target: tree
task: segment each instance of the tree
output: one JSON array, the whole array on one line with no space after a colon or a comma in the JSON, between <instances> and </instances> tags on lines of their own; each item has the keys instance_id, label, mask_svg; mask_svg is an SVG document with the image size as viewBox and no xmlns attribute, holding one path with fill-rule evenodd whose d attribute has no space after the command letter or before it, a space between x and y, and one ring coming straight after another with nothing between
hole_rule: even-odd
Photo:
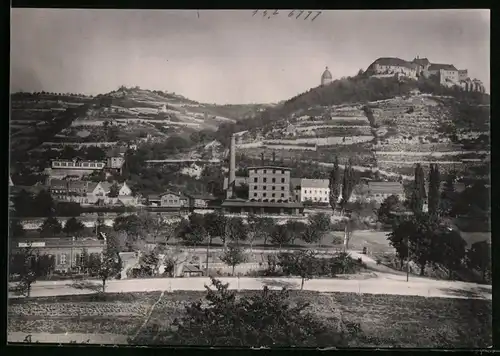
<instances>
[{"instance_id":1,"label":"tree","mask_svg":"<svg viewBox=\"0 0 500 356\"><path fill-rule=\"evenodd\" d=\"M322 235L313 226L309 225L308 224L306 228L303 232L301 236L301 240L309 244L315 243L320 241Z\"/></svg>"},{"instance_id":2,"label":"tree","mask_svg":"<svg viewBox=\"0 0 500 356\"><path fill-rule=\"evenodd\" d=\"M21 222L17 219L10 219L9 234L9 236L16 237L22 237L24 236L26 232Z\"/></svg>"},{"instance_id":3,"label":"tree","mask_svg":"<svg viewBox=\"0 0 500 356\"><path fill-rule=\"evenodd\" d=\"M336 155L333 168L330 173L329 182L329 203L332 209L333 213L335 213L335 209L337 204L340 192L340 186L341 182L340 177L340 169L338 163L338 158Z\"/></svg>"},{"instance_id":4,"label":"tree","mask_svg":"<svg viewBox=\"0 0 500 356\"><path fill-rule=\"evenodd\" d=\"M86 149L85 153L86 159L90 160L101 161L102 161L106 159L106 153L102 148L94 146L91 146ZM106 129L105 127L105 131L106 133Z\"/></svg>"},{"instance_id":5,"label":"tree","mask_svg":"<svg viewBox=\"0 0 500 356\"><path fill-rule=\"evenodd\" d=\"M440 188L440 176L437 164L430 164L429 181L428 204L429 213L434 215L438 213L439 204Z\"/></svg>"},{"instance_id":6,"label":"tree","mask_svg":"<svg viewBox=\"0 0 500 356\"><path fill-rule=\"evenodd\" d=\"M331 227L331 223L330 216L324 213L318 213L316 214L310 215L308 218L308 223L311 227L311 228L315 229L317 234L318 234L318 242L320 245L324 234L328 231L329 231ZM314 236L309 236L312 237Z\"/></svg>"},{"instance_id":7,"label":"tree","mask_svg":"<svg viewBox=\"0 0 500 356\"><path fill-rule=\"evenodd\" d=\"M220 257L221 261L232 267L232 275L234 276L236 266L246 261L247 257L243 249L239 245L235 244L229 244L223 255Z\"/></svg>"},{"instance_id":8,"label":"tree","mask_svg":"<svg viewBox=\"0 0 500 356\"><path fill-rule=\"evenodd\" d=\"M41 227L39 228L40 236L43 237L53 237L61 233L62 232L62 228L61 224L56 217L48 217L43 223Z\"/></svg>"},{"instance_id":9,"label":"tree","mask_svg":"<svg viewBox=\"0 0 500 356\"><path fill-rule=\"evenodd\" d=\"M182 220L180 226L179 236L185 244L190 245L197 245L201 243L205 240L208 235L204 225L203 216L199 214L191 214L188 220Z\"/></svg>"},{"instance_id":10,"label":"tree","mask_svg":"<svg viewBox=\"0 0 500 356\"><path fill-rule=\"evenodd\" d=\"M265 245L267 244L267 240L271 235L274 229L275 223L273 219L268 217L264 217L253 214L248 215L248 227L251 246L251 249L254 241L259 240L263 240Z\"/></svg>"},{"instance_id":11,"label":"tree","mask_svg":"<svg viewBox=\"0 0 500 356\"><path fill-rule=\"evenodd\" d=\"M341 209L343 214L346 205L350 198L355 184L355 175L354 170L352 167L352 163L350 158L347 166L345 166L344 171L342 190Z\"/></svg>"},{"instance_id":12,"label":"tree","mask_svg":"<svg viewBox=\"0 0 500 356\"><path fill-rule=\"evenodd\" d=\"M85 248L83 248L79 259L78 258L76 265L81 269L79 270L86 274L91 266L90 263L90 256L87 249Z\"/></svg>"},{"instance_id":13,"label":"tree","mask_svg":"<svg viewBox=\"0 0 500 356\"><path fill-rule=\"evenodd\" d=\"M155 249L152 250L142 254L139 260L140 267L142 272L149 276L154 276L158 273L159 261L158 251Z\"/></svg>"},{"instance_id":14,"label":"tree","mask_svg":"<svg viewBox=\"0 0 500 356\"><path fill-rule=\"evenodd\" d=\"M230 240L239 244L240 241L244 241L247 239L248 231L247 227L244 223L242 219L238 217L232 217L227 220L226 229L226 235Z\"/></svg>"},{"instance_id":15,"label":"tree","mask_svg":"<svg viewBox=\"0 0 500 356\"><path fill-rule=\"evenodd\" d=\"M38 274L36 267L36 260L39 254L32 248L31 243L28 243L26 247L23 247L19 255L21 264L20 268L18 271L20 275L20 280L17 286L17 290L27 297L30 297L31 287L32 283L36 281Z\"/></svg>"},{"instance_id":16,"label":"tree","mask_svg":"<svg viewBox=\"0 0 500 356\"><path fill-rule=\"evenodd\" d=\"M13 197L12 202L13 200L14 210L15 216L22 217L29 217L34 216L34 200L31 194L27 192L27 191L23 189Z\"/></svg>"},{"instance_id":17,"label":"tree","mask_svg":"<svg viewBox=\"0 0 500 356\"><path fill-rule=\"evenodd\" d=\"M377 212L378 221L386 226L391 226L397 222L397 218L394 216L393 212L400 212L404 211L404 204L400 201L398 196L394 195L391 195L385 199L381 204Z\"/></svg>"},{"instance_id":18,"label":"tree","mask_svg":"<svg viewBox=\"0 0 500 356\"><path fill-rule=\"evenodd\" d=\"M301 291L303 288L305 280L312 279L315 274L317 269L316 258L314 252L309 250L304 251L300 251L292 253L278 253L278 264L282 269L285 274L290 275L297 275L301 277Z\"/></svg>"},{"instance_id":19,"label":"tree","mask_svg":"<svg viewBox=\"0 0 500 356\"><path fill-rule=\"evenodd\" d=\"M138 215L133 214L131 215L123 216L119 216L115 218L113 227L115 231L120 232L126 233L127 237L127 242L126 244L129 250L132 250L134 245L138 240L143 238L145 233L143 222Z\"/></svg>"},{"instance_id":20,"label":"tree","mask_svg":"<svg viewBox=\"0 0 500 356\"><path fill-rule=\"evenodd\" d=\"M476 269L481 272L483 281L487 281L487 275L491 274L491 244L487 241L481 241L475 243L471 245L470 249L466 252L466 259L468 267L471 268Z\"/></svg>"},{"instance_id":21,"label":"tree","mask_svg":"<svg viewBox=\"0 0 500 356\"><path fill-rule=\"evenodd\" d=\"M332 346L337 347L348 346L349 334L339 330L334 330L318 321L315 316L306 312L307 304L292 305L289 293L286 289L279 291L271 291L266 287L258 294L236 298L236 293L228 289L228 284L224 284L218 280L212 279L212 285L215 289L206 286L207 292L206 299L208 303L194 302L186 308L185 314L174 321L175 330L174 334L160 333L156 339L158 343L166 343L180 345L226 346L261 347L295 347L299 346L320 347ZM141 344L150 343L149 340L136 340Z\"/></svg>"},{"instance_id":22,"label":"tree","mask_svg":"<svg viewBox=\"0 0 500 356\"><path fill-rule=\"evenodd\" d=\"M416 215L422 212L423 208L424 201L426 197L425 185L424 172L420 164L417 162L415 169L415 178L413 184L411 196L410 201L410 206L412 210Z\"/></svg>"},{"instance_id":23,"label":"tree","mask_svg":"<svg viewBox=\"0 0 500 356\"><path fill-rule=\"evenodd\" d=\"M422 213L401 221L393 227L393 231L388 236L389 241L396 250L402 262L405 257L408 257L420 266L420 275L423 276L427 262L437 262L437 252L439 248L438 243L439 235L442 230L438 219L432 215ZM409 250L409 255L404 252Z\"/></svg>"},{"instance_id":24,"label":"tree","mask_svg":"<svg viewBox=\"0 0 500 356\"><path fill-rule=\"evenodd\" d=\"M286 229L289 231L290 237L290 241L292 245L294 244L296 239L300 239L302 237L308 226L304 223L300 221L288 220L285 225Z\"/></svg>"},{"instance_id":25,"label":"tree","mask_svg":"<svg viewBox=\"0 0 500 356\"><path fill-rule=\"evenodd\" d=\"M437 245L435 262L438 262L444 265L449 271L449 279L452 279L453 270L454 272L461 266L462 262L466 255L466 242L457 231L445 228L437 235Z\"/></svg>"},{"instance_id":26,"label":"tree","mask_svg":"<svg viewBox=\"0 0 500 356\"><path fill-rule=\"evenodd\" d=\"M291 240L291 235L289 230L288 230L286 225L275 225L275 226L271 235L271 242L274 244L279 246L280 250L283 244L289 244Z\"/></svg>"},{"instance_id":27,"label":"tree","mask_svg":"<svg viewBox=\"0 0 500 356\"><path fill-rule=\"evenodd\" d=\"M38 216L49 217L54 215L55 209L55 205L51 195L48 191L42 189L37 195L34 200L33 204Z\"/></svg>"},{"instance_id":28,"label":"tree","mask_svg":"<svg viewBox=\"0 0 500 356\"><path fill-rule=\"evenodd\" d=\"M115 183L110 186L110 190L107 195L109 197L114 198L119 196L120 187L119 187L117 183Z\"/></svg>"},{"instance_id":29,"label":"tree","mask_svg":"<svg viewBox=\"0 0 500 356\"><path fill-rule=\"evenodd\" d=\"M106 246L106 248L101 255L99 260L94 261L95 265L93 266L95 274L101 279L102 283L102 292L105 292L106 281L115 276L121 271L122 267L122 262L118 253L112 248Z\"/></svg>"},{"instance_id":30,"label":"tree","mask_svg":"<svg viewBox=\"0 0 500 356\"><path fill-rule=\"evenodd\" d=\"M63 229L62 230L69 236L74 235L72 234L79 235L82 233L85 228L84 224L81 221L77 220L74 216L66 221L66 223Z\"/></svg>"},{"instance_id":31,"label":"tree","mask_svg":"<svg viewBox=\"0 0 500 356\"><path fill-rule=\"evenodd\" d=\"M456 178L452 175L448 175L446 179L440 196L439 205L439 209L442 215L447 216L451 216L452 210L456 203L458 196L457 192L455 190L454 182Z\"/></svg>"},{"instance_id":32,"label":"tree","mask_svg":"<svg viewBox=\"0 0 500 356\"><path fill-rule=\"evenodd\" d=\"M224 242L225 240L225 235L227 220L224 214L218 211L204 215L204 226L206 230L208 241L206 255L206 269L208 272L209 256L209 249L211 245L214 238L224 236Z\"/></svg>"}]
</instances>

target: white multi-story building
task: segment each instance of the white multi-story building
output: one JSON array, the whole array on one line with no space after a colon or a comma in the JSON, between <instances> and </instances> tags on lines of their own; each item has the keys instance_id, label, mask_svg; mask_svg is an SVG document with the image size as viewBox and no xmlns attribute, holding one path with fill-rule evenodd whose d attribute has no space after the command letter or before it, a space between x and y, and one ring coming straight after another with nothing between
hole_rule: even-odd
<instances>
[{"instance_id":1,"label":"white multi-story building","mask_svg":"<svg viewBox=\"0 0 500 356\"><path fill-rule=\"evenodd\" d=\"M307 202L305 201L329 203L329 195L330 191L329 186L329 179L301 179L300 190L300 197L299 195L300 202Z\"/></svg>"}]
</instances>

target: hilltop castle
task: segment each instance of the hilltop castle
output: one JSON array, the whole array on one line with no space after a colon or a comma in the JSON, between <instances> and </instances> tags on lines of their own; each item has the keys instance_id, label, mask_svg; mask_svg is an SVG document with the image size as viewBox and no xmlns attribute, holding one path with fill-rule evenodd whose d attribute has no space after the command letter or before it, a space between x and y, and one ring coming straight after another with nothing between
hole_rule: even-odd
<instances>
[{"instance_id":1,"label":"hilltop castle","mask_svg":"<svg viewBox=\"0 0 500 356\"><path fill-rule=\"evenodd\" d=\"M458 86L467 91L472 91L485 92L484 86L480 80L469 78L467 69L457 70L453 64L442 64L432 63L426 58L419 58L418 56L411 62L399 58L387 57L379 58L372 63L364 73L374 77L406 77L415 79L421 76L428 78L434 78L438 80L441 85L450 87L453 86Z\"/></svg>"}]
</instances>

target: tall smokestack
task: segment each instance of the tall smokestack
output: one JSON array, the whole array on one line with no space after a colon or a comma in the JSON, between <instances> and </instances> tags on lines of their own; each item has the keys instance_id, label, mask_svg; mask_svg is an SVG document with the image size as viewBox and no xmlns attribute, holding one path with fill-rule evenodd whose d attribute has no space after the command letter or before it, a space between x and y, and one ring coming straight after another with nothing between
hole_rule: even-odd
<instances>
[{"instance_id":1,"label":"tall smokestack","mask_svg":"<svg viewBox=\"0 0 500 356\"><path fill-rule=\"evenodd\" d=\"M230 163L229 172L228 189L231 193L232 196L235 180L235 155L236 151L235 142L235 137L234 133L231 137L230 148Z\"/></svg>"}]
</instances>

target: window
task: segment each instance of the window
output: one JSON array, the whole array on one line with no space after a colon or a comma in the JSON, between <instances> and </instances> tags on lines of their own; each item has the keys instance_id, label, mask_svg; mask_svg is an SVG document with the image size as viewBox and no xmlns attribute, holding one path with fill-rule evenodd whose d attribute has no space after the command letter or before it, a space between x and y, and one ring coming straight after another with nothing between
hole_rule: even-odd
<instances>
[{"instance_id":1,"label":"window","mask_svg":"<svg viewBox=\"0 0 500 356\"><path fill-rule=\"evenodd\" d=\"M265 190L266 190L266 186L264 184L262 189Z\"/></svg>"},{"instance_id":2,"label":"window","mask_svg":"<svg viewBox=\"0 0 500 356\"><path fill-rule=\"evenodd\" d=\"M273 169L273 174L276 174L276 170Z\"/></svg>"},{"instance_id":3,"label":"window","mask_svg":"<svg viewBox=\"0 0 500 356\"><path fill-rule=\"evenodd\" d=\"M266 197L266 193L263 193L263 197Z\"/></svg>"},{"instance_id":4,"label":"window","mask_svg":"<svg viewBox=\"0 0 500 356\"><path fill-rule=\"evenodd\" d=\"M275 183L276 182L276 178L272 178L272 183Z\"/></svg>"},{"instance_id":5,"label":"window","mask_svg":"<svg viewBox=\"0 0 500 356\"><path fill-rule=\"evenodd\" d=\"M267 170L264 169L263 172L265 175L267 172Z\"/></svg>"},{"instance_id":6,"label":"window","mask_svg":"<svg viewBox=\"0 0 500 356\"><path fill-rule=\"evenodd\" d=\"M284 193L281 193L281 197L284 197L285 196Z\"/></svg>"},{"instance_id":7,"label":"window","mask_svg":"<svg viewBox=\"0 0 500 356\"><path fill-rule=\"evenodd\" d=\"M263 180L264 183L267 182L267 178L264 177Z\"/></svg>"},{"instance_id":8,"label":"window","mask_svg":"<svg viewBox=\"0 0 500 356\"><path fill-rule=\"evenodd\" d=\"M61 162L60 165L63 166L67 166L67 163L65 162Z\"/></svg>"},{"instance_id":9,"label":"window","mask_svg":"<svg viewBox=\"0 0 500 356\"><path fill-rule=\"evenodd\" d=\"M60 166L60 163L58 162L54 162L54 166Z\"/></svg>"},{"instance_id":10,"label":"window","mask_svg":"<svg viewBox=\"0 0 500 356\"><path fill-rule=\"evenodd\" d=\"M254 190L257 190L258 188L258 186L256 184L254 187Z\"/></svg>"},{"instance_id":11,"label":"window","mask_svg":"<svg viewBox=\"0 0 500 356\"><path fill-rule=\"evenodd\" d=\"M281 178L281 183L285 183L285 178Z\"/></svg>"},{"instance_id":12,"label":"window","mask_svg":"<svg viewBox=\"0 0 500 356\"><path fill-rule=\"evenodd\" d=\"M258 177L254 178L254 183L258 182L258 178L256 178Z\"/></svg>"},{"instance_id":13,"label":"window","mask_svg":"<svg viewBox=\"0 0 500 356\"><path fill-rule=\"evenodd\" d=\"M281 173L284 174L285 174L285 170L282 170Z\"/></svg>"},{"instance_id":14,"label":"window","mask_svg":"<svg viewBox=\"0 0 500 356\"><path fill-rule=\"evenodd\" d=\"M272 190L275 190L276 187L274 186L272 186Z\"/></svg>"},{"instance_id":15,"label":"window","mask_svg":"<svg viewBox=\"0 0 500 356\"><path fill-rule=\"evenodd\" d=\"M281 190L283 190L284 192L285 188L284 185L283 187L282 185Z\"/></svg>"},{"instance_id":16,"label":"window","mask_svg":"<svg viewBox=\"0 0 500 356\"><path fill-rule=\"evenodd\" d=\"M66 265L66 254L61 254L60 257L60 264L64 265L65 263Z\"/></svg>"},{"instance_id":17,"label":"window","mask_svg":"<svg viewBox=\"0 0 500 356\"><path fill-rule=\"evenodd\" d=\"M89 167L89 163L83 163L83 167Z\"/></svg>"},{"instance_id":18,"label":"window","mask_svg":"<svg viewBox=\"0 0 500 356\"><path fill-rule=\"evenodd\" d=\"M275 193L272 193L272 197L274 198L275 197Z\"/></svg>"},{"instance_id":19,"label":"window","mask_svg":"<svg viewBox=\"0 0 500 356\"><path fill-rule=\"evenodd\" d=\"M90 163L90 167L94 167L97 165L94 163Z\"/></svg>"},{"instance_id":20,"label":"window","mask_svg":"<svg viewBox=\"0 0 500 356\"><path fill-rule=\"evenodd\" d=\"M258 194L256 193L254 193L254 197L257 197Z\"/></svg>"}]
</instances>

